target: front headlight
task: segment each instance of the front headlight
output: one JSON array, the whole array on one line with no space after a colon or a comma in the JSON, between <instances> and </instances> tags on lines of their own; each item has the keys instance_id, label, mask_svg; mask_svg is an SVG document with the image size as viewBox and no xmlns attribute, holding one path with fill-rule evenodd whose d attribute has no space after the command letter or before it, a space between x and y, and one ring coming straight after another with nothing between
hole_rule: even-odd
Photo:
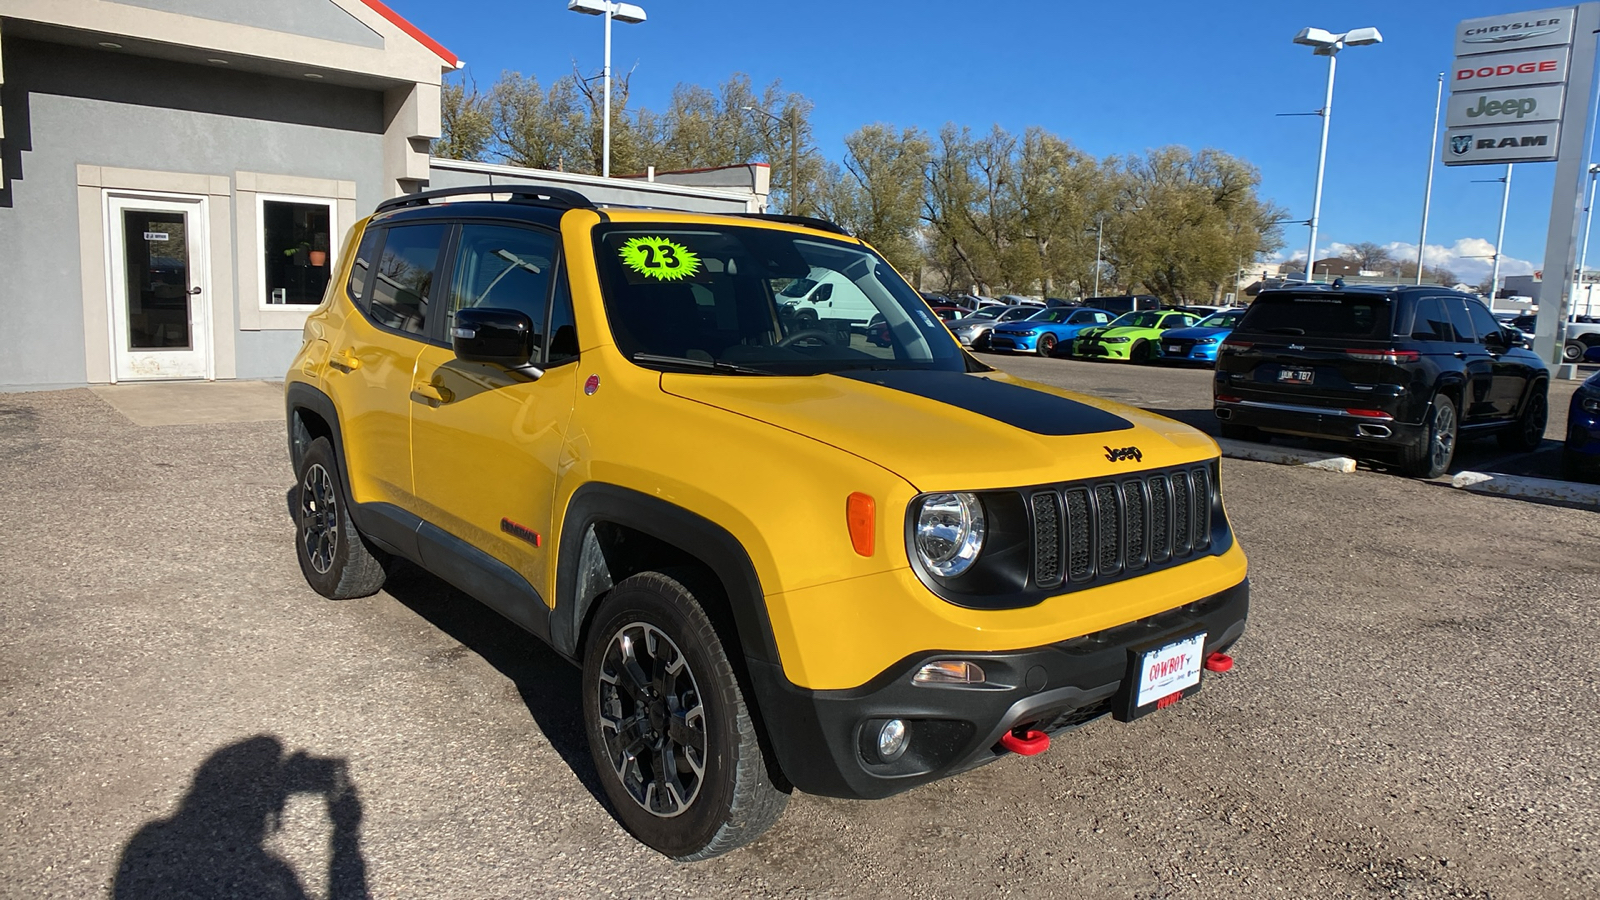
<instances>
[{"instance_id":1,"label":"front headlight","mask_svg":"<svg viewBox=\"0 0 1600 900\"><path fill-rule=\"evenodd\" d=\"M1106 343L1127 343L1131 338L1124 336L1114 336L1112 337L1106 337L1102 339Z\"/></svg>"},{"instance_id":2,"label":"front headlight","mask_svg":"<svg viewBox=\"0 0 1600 900\"><path fill-rule=\"evenodd\" d=\"M1217 343L1217 339L1213 338L1200 338L1195 341L1195 344L1200 345L1211 345Z\"/></svg>"},{"instance_id":3,"label":"front headlight","mask_svg":"<svg viewBox=\"0 0 1600 900\"><path fill-rule=\"evenodd\" d=\"M981 502L975 494L967 492L929 494L922 498L916 515L913 542L920 561L934 574L947 578L961 575L973 565L982 549L986 528L985 516Z\"/></svg>"},{"instance_id":4,"label":"front headlight","mask_svg":"<svg viewBox=\"0 0 1600 900\"><path fill-rule=\"evenodd\" d=\"M1583 410L1591 414L1600 415L1600 397L1584 397L1581 401L1581 406Z\"/></svg>"}]
</instances>

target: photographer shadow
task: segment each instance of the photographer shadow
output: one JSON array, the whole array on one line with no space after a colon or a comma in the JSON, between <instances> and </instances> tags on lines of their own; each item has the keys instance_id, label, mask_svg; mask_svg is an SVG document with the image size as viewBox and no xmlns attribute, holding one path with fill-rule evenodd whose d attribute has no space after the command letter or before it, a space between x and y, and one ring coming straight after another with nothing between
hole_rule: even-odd
<instances>
[{"instance_id":1,"label":"photographer shadow","mask_svg":"<svg viewBox=\"0 0 1600 900\"><path fill-rule=\"evenodd\" d=\"M191 787L173 816L148 822L125 844L111 890L112 900L165 900L171 898L254 897L294 900L309 898L293 866L266 848L265 841L279 827L289 798L297 793L323 796L332 826L327 884L329 900L363 900L370 897L365 862L360 850L361 803L342 758L316 757L300 752L285 754L283 744L272 736L258 735L217 750L197 769Z\"/></svg>"}]
</instances>

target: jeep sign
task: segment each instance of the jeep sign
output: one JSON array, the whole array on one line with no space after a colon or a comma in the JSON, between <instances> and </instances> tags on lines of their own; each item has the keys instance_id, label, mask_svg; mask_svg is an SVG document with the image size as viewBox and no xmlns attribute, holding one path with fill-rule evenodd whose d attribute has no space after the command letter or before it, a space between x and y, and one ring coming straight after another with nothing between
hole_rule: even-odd
<instances>
[{"instance_id":1,"label":"jeep sign","mask_svg":"<svg viewBox=\"0 0 1600 900\"><path fill-rule=\"evenodd\" d=\"M1455 60L1449 75L1451 91L1486 90L1540 84L1560 84L1566 82L1570 52L1568 47L1555 47L1498 54L1492 56L1462 57Z\"/></svg>"},{"instance_id":2,"label":"jeep sign","mask_svg":"<svg viewBox=\"0 0 1600 900\"><path fill-rule=\"evenodd\" d=\"M1450 95L1446 123L1448 127L1510 124L1557 120L1561 117L1564 86L1558 84L1535 87L1526 87L1492 91L1458 90Z\"/></svg>"},{"instance_id":3,"label":"jeep sign","mask_svg":"<svg viewBox=\"0 0 1600 900\"><path fill-rule=\"evenodd\" d=\"M1558 121L1523 125L1497 125L1478 127L1451 128L1443 150L1443 162L1447 165L1468 165L1488 163L1525 162L1542 162L1556 159L1560 126Z\"/></svg>"}]
</instances>

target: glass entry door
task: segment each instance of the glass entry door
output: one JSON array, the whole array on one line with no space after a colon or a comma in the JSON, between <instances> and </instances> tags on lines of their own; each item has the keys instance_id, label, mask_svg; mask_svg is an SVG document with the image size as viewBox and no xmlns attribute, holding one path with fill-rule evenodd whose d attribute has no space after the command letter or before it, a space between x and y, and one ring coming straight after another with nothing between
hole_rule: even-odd
<instances>
[{"instance_id":1,"label":"glass entry door","mask_svg":"<svg viewBox=\"0 0 1600 900\"><path fill-rule=\"evenodd\" d=\"M191 200L112 196L108 200L113 337L117 380L212 377L210 364L209 301L205 294L205 198Z\"/></svg>"}]
</instances>

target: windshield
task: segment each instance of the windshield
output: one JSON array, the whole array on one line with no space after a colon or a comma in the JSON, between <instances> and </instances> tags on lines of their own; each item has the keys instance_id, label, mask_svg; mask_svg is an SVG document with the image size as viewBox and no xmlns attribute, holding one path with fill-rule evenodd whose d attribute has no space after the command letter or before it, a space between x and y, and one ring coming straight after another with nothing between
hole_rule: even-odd
<instances>
[{"instance_id":1,"label":"windshield","mask_svg":"<svg viewBox=\"0 0 1600 900\"><path fill-rule=\"evenodd\" d=\"M1049 308L1028 317L1026 321L1048 323L1062 323L1067 321L1075 311L1071 309L1057 308Z\"/></svg>"},{"instance_id":2,"label":"windshield","mask_svg":"<svg viewBox=\"0 0 1600 900\"><path fill-rule=\"evenodd\" d=\"M920 296L878 256L858 245L771 228L618 224L595 228L596 253L606 314L619 351L636 363L652 368L734 375L808 375L857 368L966 370L965 356ZM869 328L877 316L882 324Z\"/></svg>"},{"instance_id":3,"label":"windshield","mask_svg":"<svg viewBox=\"0 0 1600 900\"><path fill-rule=\"evenodd\" d=\"M1253 302L1237 328L1242 331L1297 336L1304 335L1382 339L1390 335L1391 307L1387 296L1367 294L1339 294L1309 291L1305 293L1264 293Z\"/></svg>"},{"instance_id":4,"label":"windshield","mask_svg":"<svg viewBox=\"0 0 1600 900\"><path fill-rule=\"evenodd\" d=\"M971 313L967 318L972 319L993 319L1002 311L1002 307L990 306L978 310Z\"/></svg>"},{"instance_id":5,"label":"windshield","mask_svg":"<svg viewBox=\"0 0 1600 900\"><path fill-rule=\"evenodd\" d=\"M1109 327L1158 328L1163 314L1153 311L1136 311L1124 314L1113 321Z\"/></svg>"},{"instance_id":6,"label":"windshield","mask_svg":"<svg viewBox=\"0 0 1600 900\"><path fill-rule=\"evenodd\" d=\"M1229 310L1215 313L1200 321L1198 327L1219 328L1234 328L1244 313L1244 310Z\"/></svg>"}]
</instances>

